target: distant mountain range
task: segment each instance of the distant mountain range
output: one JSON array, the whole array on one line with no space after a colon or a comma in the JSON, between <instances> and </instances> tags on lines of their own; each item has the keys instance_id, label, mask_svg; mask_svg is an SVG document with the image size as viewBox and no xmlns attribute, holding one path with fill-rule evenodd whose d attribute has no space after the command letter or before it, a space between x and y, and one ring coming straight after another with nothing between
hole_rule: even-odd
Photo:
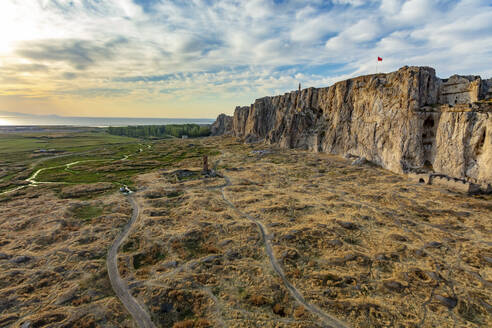
<instances>
[{"instance_id":1,"label":"distant mountain range","mask_svg":"<svg viewBox=\"0 0 492 328\"><path fill-rule=\"evenodd\" d=\"M57 125L80 126L98 127L111 126L146 125L188 124L186 123L205 124L210 124L215 120L211 119L195 118L197 119L171 118L136 118L114 117L76 117L53 115L41 115L21 113L5 111L0 111L0 125L18 125L22 126L27 125Z\"/></svg>"}]
</instances>

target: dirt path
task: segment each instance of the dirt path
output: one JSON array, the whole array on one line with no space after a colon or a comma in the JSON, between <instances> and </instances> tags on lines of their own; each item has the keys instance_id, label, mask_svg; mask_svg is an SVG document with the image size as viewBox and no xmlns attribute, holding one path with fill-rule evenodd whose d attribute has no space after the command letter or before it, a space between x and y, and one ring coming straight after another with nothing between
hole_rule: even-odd
<instances>
[{"instance_id":1,"label":"dirt path","mask_svg":"<svg viewBox=\"0 0 492 328\"><path fill-rule=\"evenodd\" d=\"M126 239L139 216L139 205L131 194L127 197L131 204L133 210L131 218L129 222L125 226L112 245L108 252L107 261L107 267L108 273L113 290L133 318L138 328L139 327L146 328L150 327L154 328L156 327L151 320L150 316L142 305L141 306L131 294L127 284L124 280L121 279L118 269L117 262L117 253L119 248L125 239Z\"/></svg>"},{"instance_id":2,"label":"dirt path","mask_svg":"<svg viewBox=\"0 0 492 328\"><path fill-rule=\"evenodd\" d=\"M107 262L107 269L112 288L117 296L131 315L136 323L137 327L148 328L157 328L151 320L150 316L131 294L125 281L121 280L117 264L117 253L119 248L128 235L139 216L139 206L132 194L128 194L128 199L132 207L132 215L130 220L117 237L108 251ZM5 194L30 186L37 186L40 184L67 184L63 182L42 182L36 180L37 176L42 172L46 170L65 167L66 170L73 166L81 163L97 161L109 161L107 160L80 160L69 163L46 168L39 169L24 181L29 182L29 185L22 186L8 191L0 193L0 195ZM131 155L124 155L120 160L127 160ZM147 145L149 150L152 145ZM113 161L119 160L115 158Z\"/></svg>"},{"instance_id":3,"label":"dirt path","mask_svg":"<svg viewBox=\"0 0 492 328\"><path fill-rule=\"evenodd\" d=\"M226 187L232 185L230 179L226 175L223 176L227 183L220 188L223 198L228 205L239 215L250 220L256 224L259 230L265 246L265 250L269 258L271 264L276 273L280 276L285 286L293 298L307 310L321 319L323 323L330 327L343 328L349 327L347 325L336 318L324 312L316 306L307 302L302 295L287 279L277 259L273 253L272 247L270 241L271 237L268 233L267 228L257 219L241 211L227 198L225 190Z\"/></svg>"}]
</instances>

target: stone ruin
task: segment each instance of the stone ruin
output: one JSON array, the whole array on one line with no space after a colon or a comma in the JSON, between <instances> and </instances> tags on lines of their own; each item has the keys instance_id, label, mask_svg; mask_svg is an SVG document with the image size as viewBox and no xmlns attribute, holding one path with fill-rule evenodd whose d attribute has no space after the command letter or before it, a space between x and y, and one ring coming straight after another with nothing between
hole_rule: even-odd
<instances>
[{"instance_id":1,"label":"stone ruin","mask_svg":"<svg viewBox=\"0 0 492 328\"><path fill-rule=\"evenodd\" d=\"M209 156L205 155L203 157L203 174L208 174L209 172L208 157Z\"/></svg>"},{"instance_id":2,"label":"stone ruin","mask_svg":"<svg viewBox=\"0 0 492 328\"><path fill-rule=\"evenodd\" d=\"M430 185L434 185L438 186L455 191L470 194L488 193L492 193L492 188L490 184L481 185L467 181L464 179L455 178L442 174L430 173L420 172L422 173L412 172L406 173L410 179L418 183Z\"/></svg>"}]
</instances>

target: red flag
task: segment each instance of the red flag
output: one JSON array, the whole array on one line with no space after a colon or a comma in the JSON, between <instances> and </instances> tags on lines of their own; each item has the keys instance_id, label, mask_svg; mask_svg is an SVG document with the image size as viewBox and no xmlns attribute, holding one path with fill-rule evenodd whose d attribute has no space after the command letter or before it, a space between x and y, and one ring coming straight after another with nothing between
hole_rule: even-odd
<instances>
[{"instance_id":1,"label":"red flag","mask_svg":"<svg viewBox=\"0 0 492 328\"><path fill-rule=\"evenodd\" d=\"M377 62L384 60L382 58L378 56L377 60L379 61Z\"/></svg>"}]
</instances>

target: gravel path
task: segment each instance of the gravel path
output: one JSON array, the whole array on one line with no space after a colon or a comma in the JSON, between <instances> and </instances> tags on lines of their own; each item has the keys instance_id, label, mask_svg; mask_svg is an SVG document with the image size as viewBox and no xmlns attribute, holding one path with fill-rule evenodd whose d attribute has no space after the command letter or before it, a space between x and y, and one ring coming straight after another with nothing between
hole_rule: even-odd
<instances>
[{"instance_id":1,"label":"gravel path","mask_svg":"<svg viewBox=\"0 0 492 328\"><path fill-rule=\"evenodd\" d=\"M125 226L114 242L108 252L107 261L107 265L108 273L113 290L133 318L138 327L146 328L150 327L153 328L157 327L153 323L148 313L144 308L131 294L127 284L124 280L121 279L118 269L117 262L117 253L119 248L125 239L126 239L139 216L139 208L138 204L131 193L128 197L133 209L133 212L130 221Z\"/></svg>"}]
</instances>

